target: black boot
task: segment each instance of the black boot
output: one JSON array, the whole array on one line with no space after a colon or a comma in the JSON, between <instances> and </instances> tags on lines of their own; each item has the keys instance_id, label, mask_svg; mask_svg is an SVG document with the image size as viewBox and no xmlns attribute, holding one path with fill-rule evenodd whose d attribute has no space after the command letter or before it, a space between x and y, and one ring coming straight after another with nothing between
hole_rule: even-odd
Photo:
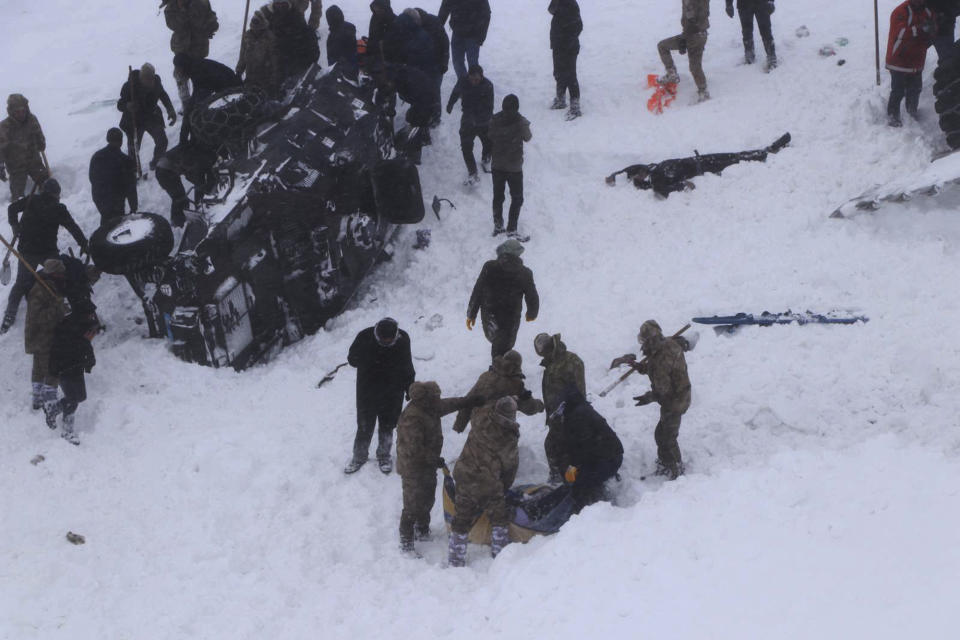
<instances>
[{"instance_id":1,"label":"black boot","mask_svg":"<svg viewBox=\"0 0 960 640\"><path fill-rule=\"evenodd\" d=\"M752 40L748 40L744 39L744 49L745 53L744 58L745 64L753 64L755 61L755 57L754 44Z\"/></svg>"},{"instance_id":2,"label":"black boot","mask_svg":"<svg viewBox=\"0 0 960 640\"><path fill-rule=\"evenodd\" d=\"M776 153L780 150L785 147L789 144L791 140L791 136L789 132L788 132L773 142L767 149L767 153Z\"/></svg>"}]
</instances>

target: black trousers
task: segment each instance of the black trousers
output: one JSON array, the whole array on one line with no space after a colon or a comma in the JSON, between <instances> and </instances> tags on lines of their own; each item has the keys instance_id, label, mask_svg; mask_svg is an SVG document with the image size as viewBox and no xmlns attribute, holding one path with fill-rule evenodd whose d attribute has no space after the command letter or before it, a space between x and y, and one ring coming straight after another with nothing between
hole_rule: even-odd
<instances>
[{"instance_id":1,"label":"black trousers","mask_svg":"<svg viewBox=\"0 0 960 640\"><path fill-rule=\"evenodd\" d=\"M26 268L22 262L18 261L18 269L16 277L9 294L5 315L11 317L16 317L21 300L27 295L34 284L36 280L33 274ZM49 256L45 255L21 253L21 257L36 270L37 266L49 257L56 257L55 255Z\"/></svg>"},{"instance_id":2,"label":"black trousers","mask_svg":"<svg viewBox=\"0 0 960 640\"><path fill-rule=\"evenodd\" d=\"M579 47L572 50L553 50L553 72L556 83L556 93L558 97L563 97L565 92L569 90L571 100L580 98L580 91L577 74L577 60L579 52Z\"/></svg>"},{"instance_id":3,"label":"black trousers","mask_svg":"<svg viewBox=\"0 0 960 640\"><path fill-rule=\"evenodd\" d=\"M888 115L899 120L900 116L900 103L906 96L906 109L909 114L916 115L922 86L922 74L918 73L914 74L896 71L891 71L891 91L887 107Z\"/></svg>"},{"instance_id":4,"label":"black trousers","mask_svg":"<svg viewBox=\"0 0 960 640\"><path fill-rule=\"evenodd\" d=\"M101 225L110 219L125 215L125 202L126 198L122 195L113 194L108 196L94 197L93 201L101 217Z\"/></svg>"},{"instance_id":5,"label":"black trousers","mask_svg":"<svg viewBox=\"0 0 960 640\"><path fill-rule=\"evenodd\" d=\"M389 455L392 442L392 436L402 410L403 398L403 391L399 392L388 392L387 397L382 396L364 399L358 397L357 410L357 431L354 444L354 457L363 460L367 459L369 452L369 448L375 429L379 423L377 455Z\"/></svg>"},{"instance_id":6,"label":"black trousers","mask_svg":"<svg viewBox=\"0 0 960 640\"><path fill-rule=\"evenodd\" d=\"M59 379L60 387L64 394L61 400L61 407L64 415L71 415L75 413L80 403L87 399L84 373L81 369L73 372L61 374Z\"/></svg>"},{"instance_id":7,"label":"black trousers","mask_svg":"<svg viewBox=\"0 0 960 640\"><path fill-rule=\"evenodd\" d=\"M143 122L137 121L136 142L136 150L134 146L133 127L127 123L121 127L127 137L127 141L128 155L132 158L140 147L145 133L149 134L154 142L153 161L159 159L166 151L168 147L168 139L165 132L165 126L163 118L158 111L156 113L146 116Z\"/></svg>"},{"instance_id":8,"label":"black trousers","mask_svg":"<svg viewBox=\"0 0 960 640\"><path fill-rule=\"evenodd\" d=\"M578 513L583 507L604 499L604 483L609 479L615 476L622 464L622 454L614 458L578 467L576 481L572 486L572 495L576 504L576 509Z\"/></svg>"},{"instance_id":9,"label":"black trousers","mask_svg":"<svg viewBox=\"0 0 960 640\"><path fill-rule=\"evenodd\" d=\"M480 138L482 158L489 158L491 153L491 147L488 135L488 126L461 126L459 134L462 154L468 173L472 175L477 173L477 166L474 154L474 142L476 138Z\"/></svg>"},{"instance_id":10,"label":"black trousers","mask_svg":"<svg viewBox=\"0 0 960 640\"><path fill-rule=\"evenodd\" d=\"M510 317L502 317L486 313L481 308L481 319L485 337L490 341L492 358L502 355L514 347L520 324L520 316Z\"/></svg>"},{"instance_id":11,"label":"black trousers","mask_svg":"<svg viewBox=\"0 0 960 640\"><path fill-rule=\"evenodd\" d=\"M767 9L767 3L753 0L738 0L737 7L742 29L742 35L745 51L754 51L753 24L755 19L767 56L775 55L774 42L772 32L770 15Z\"/></svg>"},{"instance_id":12,"label":"black trousers","mask_svg":"<svg viewBox=\"0 0 960 640\"><path fill-rule=\"evenodd\" d=\"M496 228L503 228L503 206L505 199L505 187L509 185L511 199L508 218L507 231L516 231L521 207L524 201L523 188L523 172L510 172L493 170L492 174L493 184L493 215Z\"/></svg>"}]
</instances>

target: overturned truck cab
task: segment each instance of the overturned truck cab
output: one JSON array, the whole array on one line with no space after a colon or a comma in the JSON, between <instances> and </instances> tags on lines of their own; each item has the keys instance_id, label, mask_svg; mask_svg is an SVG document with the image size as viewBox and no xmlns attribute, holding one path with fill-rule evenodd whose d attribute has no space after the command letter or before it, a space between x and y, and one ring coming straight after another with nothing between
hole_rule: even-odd
<instances>
[{"instance_id":1,"label":"overturned truck cab","mask_svg":"<svg viewBox=\"0 0 960 640\"><path fill-rule=\"evenodd\" d=\"M178 358L208 366L244 369L322 327L326 320L341 313L400 225L420 222L425 214L417 167L394 152L392 118L373 103L373 87L333 72L324 74L315 66L306 73L284 104L274 103L262 111L271 115L252 125L243 105L258 101L243 90L212 96L202 104L193 124L221 123L222 142L216 147L217 160L194 194L195 212L190 210L175 252L174 234L165 217L142 212L109 221L90 240L95 263L106 272L125 275L142 302L152 337L166 337Z\"/></svg>"}]
</instances>

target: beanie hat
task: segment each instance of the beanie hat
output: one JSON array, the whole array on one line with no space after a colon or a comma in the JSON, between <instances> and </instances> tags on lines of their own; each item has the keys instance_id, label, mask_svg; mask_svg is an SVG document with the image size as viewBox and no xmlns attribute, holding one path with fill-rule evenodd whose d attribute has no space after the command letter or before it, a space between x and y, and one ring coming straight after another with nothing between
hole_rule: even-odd
<instances>
[{"instance_id":1,"label":"beanie hat","mask_svg":"<svg viewBox=\"0 0 960 640\"><path fill-rule=\"evenodd\" d=\"M345 19L342 10L336 5L332 5L326 10L325 14L327 21L330 27L337 27L344 23Z\"/></svg>"},{"instance_id":2,"label":"beanie hat","mask_svg":"<svg viewBox=\"0 0 960 640\"><path fill-rule=\"evenodd\" d=\"M55 258L51 258L44 261L42 264L41 270L45 275L56 276L65 274L66 269L64 263L60 260Z\"/></svg>"},{"instance_id":3,"label":"beanie hat","mask_svg":"<svg viewBox=\"0 0 960 640\"><path fill-rule=\"evenodd\" d=\"M118 146L122 144L123 140L123 133L121 129L114 127L108 130L106 137L107 142Z\"/></svg>"},{"instance_id":4,"label":"beanie hat","mask_svg":"<svg viewBox=\"0 0 960 640\"><path fill-rule=\"evenodd\" d=\"M57 197L61 196L61 187L58 181L53 178L48 178L43 184L40 190L42 194L51 195Z\"/></svg>"},{"instance_id":5,"label":"beanie hat","mask_svg":"<svg viewBox=\"0 0 960 640\"><path fill-rule=\"evenodd\" d=\"M517 240L513 238L510 238L499 245L496 250L498 256L506 255L510 255L519 257L525 250L522 244Z\"/></svg>"},{"instance_id":6,"label":"beanie hat","mask_svg":"<svg viewBox=\"0 0 960 640\"><path fill-rule=\"evenodd\" d=\"M398 325L397 321L389 317L385 317L378 322L374 328L374 336L378 343L384 346L390 346L396 341L398 334Z\"/></svg>"},{"instance_id":7,"label":"beanie hat","mask_svg":"<svg viewBox=\"0 0 960 640\"><path fill-rule=\"evenodd\" d=\"M481 65L477 64L474 64L469 67L468 71L468 75L473 75L477 74L479 75L483 75L484 71Z\"/></svg>"},{"instance_id":8,"label":"beanie hat","mask_svg":"<svg viewBox=\"0 0 960 640\"><path fill-rule=\"evenodd\" d=\"M502 107L504 111L517 113L519 110L519 98L514 94L510 94L503 98Z\"/></svg>"},{"instance_id":9,"label":"beanie hat","mask_svg":"<svg viewBox=\"0 0 960 640\"><path fill-rule=\"evenodd\" d=\"M638 342L642 343L655 336L662 336L662 330L660 326L656 321L651 319L644 322L641 327L638 337Z\"/></svg>"},{"instance_id":10,"label":"beanie hat","mask_svg":"<svg viewBox=\"0 0 960 640\"><path fill-rule=\"evenodd\" d=\"M544 357L552 353L555 348L554 338L550 334L544 333L540 333L535 337L534 342L535 351L539 356Z\"/></svg>"}]
</instances>

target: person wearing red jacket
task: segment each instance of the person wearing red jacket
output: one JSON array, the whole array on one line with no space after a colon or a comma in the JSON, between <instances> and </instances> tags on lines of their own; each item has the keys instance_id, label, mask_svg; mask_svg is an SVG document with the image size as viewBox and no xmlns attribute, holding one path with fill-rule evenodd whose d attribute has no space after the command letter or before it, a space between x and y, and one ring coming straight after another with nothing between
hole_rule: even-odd
<instances>
[{"instance_id":1,"label":"person wearing red jacket","mask_svg":"<svg viewBox=\"0 0 960 640\"><path fill-rule=\"evenodd\" d=\"M933 12L926 6L926 0L907 0L894 9L891 15L891 22L886 57L886 68L891 72L891 91L888 103L888 125L896 127L901 126L900 103L906 96L906 109L909 115L916 119L919 97L922 87L922 72L924 67L927 49L932 43L936 30L936 25Z\"/></svg>"}]
</instances>

